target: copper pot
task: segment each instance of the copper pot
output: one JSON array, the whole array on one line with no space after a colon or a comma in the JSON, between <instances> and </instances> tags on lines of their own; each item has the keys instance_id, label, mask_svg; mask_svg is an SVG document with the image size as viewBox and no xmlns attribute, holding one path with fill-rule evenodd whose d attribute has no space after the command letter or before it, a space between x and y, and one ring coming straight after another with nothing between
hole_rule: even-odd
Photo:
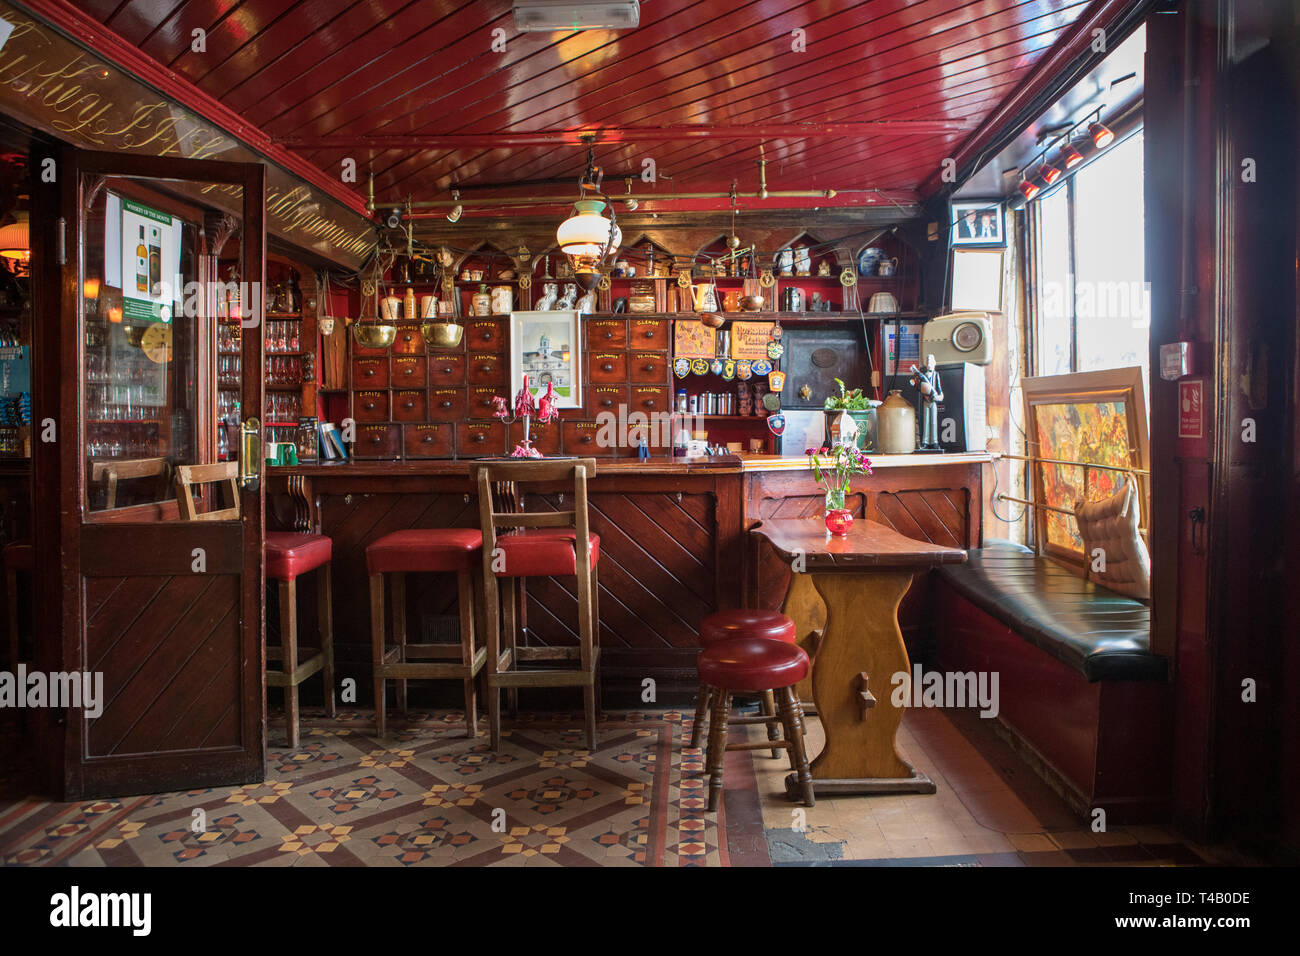
<instances>
[{"instance_id":1,"label":"copper pot","mask_svg":"<svg viewBox=\"0 0 1300 956\"><path fill-rule=\"evenodd\" d=\"M760 295L744 295L739 300L739 306L742 311L756 312L761 310L764 303L764 297Z\"/></svg>"},{"instance_id":2,"label":"copper pot","mask_svg":"<svg viewBox=\"0 0 1300 956\"><path fill-rule=\"evenodd\" d=\"M717 313L710 312L700 313L700 322L708 327L717 328L723 325L725 320L723 316Z\"/></svg>"}]
</instances>

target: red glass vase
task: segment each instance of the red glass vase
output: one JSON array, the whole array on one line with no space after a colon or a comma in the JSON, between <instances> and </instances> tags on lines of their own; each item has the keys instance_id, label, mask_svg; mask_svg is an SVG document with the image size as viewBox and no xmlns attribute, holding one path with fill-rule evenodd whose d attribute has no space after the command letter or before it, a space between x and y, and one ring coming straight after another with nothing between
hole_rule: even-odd
<instances>
[{"instance_id":1,"label":"red glass vase","mask_svg":"<svg viewBox=\"0 0 1300 956\"><path fill-rule=\"evenodd\" d=\"M827 529L833 536L846 536L854 520L851 510L843 508L837 508L826 511L824 520Z\"/></svg>"}]
</instances>

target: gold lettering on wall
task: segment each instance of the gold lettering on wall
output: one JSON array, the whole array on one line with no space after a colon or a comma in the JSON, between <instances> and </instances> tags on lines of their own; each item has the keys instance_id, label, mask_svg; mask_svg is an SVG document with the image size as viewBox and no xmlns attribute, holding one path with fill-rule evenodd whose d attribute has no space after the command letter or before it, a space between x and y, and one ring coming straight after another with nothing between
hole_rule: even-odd
<instances>
[{"instance_id":1,"label":"gold lettering on wall","mask_svg":"<svg viewBox=\"0 0 1300 956\"><path fill-rule=\"evenodd\" d=\"M0 107L66 140L95 149L194 159L219 159L239 162L262 161L268 165L266 204L269 229L287 239L328 254L337 253L360 260L374 248L374 230L361 218L178 104L157 98L157 94L107 62L96 60L53 31L7 4L0 3L0 15L14 27L0 54ZM201 193L226 197L226 205L235 212L243 190L236 186L217 184L202 188ZM322 213L332 206L351 218L351 224Z\"/></svg>"}]
</instances>

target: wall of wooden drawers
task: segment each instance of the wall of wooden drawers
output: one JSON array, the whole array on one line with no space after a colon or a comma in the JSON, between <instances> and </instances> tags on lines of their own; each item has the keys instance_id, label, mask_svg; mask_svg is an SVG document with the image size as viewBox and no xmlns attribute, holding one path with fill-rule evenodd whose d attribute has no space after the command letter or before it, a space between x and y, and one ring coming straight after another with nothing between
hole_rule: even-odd
<instances>
[{"instance_id":1,"label":"wall of wooden drawers","mask_svg":"<svg viewBox=\"0 0 1300 956\"><path fill-rule=\"evenodd\" d=\"M426 350L419 324L400 324L391 350L364 349L349 339L350 388L349 411L357 426L353 452L357 459L404 460L507 455L522 438L522 423L506 424L492 417L494 395L513 400L510 384L509 317L466 317L463 341L457 348ZM604 412L617 414L621 406L650 415L672 411L671 318L653 315L629 316L600 316L583 319L583 408L562 410L561 419L544 426L533 425L533 445L545 455L579 454L597 457L635 456L634 447L602 447L598 440L597 416ZM661 454L668 444L666 429L650 430L650 449Z\"/></svg>"}]
</instances>

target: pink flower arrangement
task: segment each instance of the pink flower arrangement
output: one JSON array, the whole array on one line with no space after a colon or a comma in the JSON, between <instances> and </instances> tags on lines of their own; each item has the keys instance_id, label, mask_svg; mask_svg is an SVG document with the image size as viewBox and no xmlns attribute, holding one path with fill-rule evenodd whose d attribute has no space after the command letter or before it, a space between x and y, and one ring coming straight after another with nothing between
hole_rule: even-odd
<instances>
[{"instance_id":1,"label":"pink flower arrangement","mask_svg":"<svg viewBox=\"0 0 1300 956\"><path fill-rule=\"evenodd\" d=\"M827 454L824 461L820 450L808 448L805 453L809 458L818 482L825 488L828 495L837 495L842 498L848 492L851 476L863 474L868 475L873 474L870 460L855 446L849 445L837 444Z\"/></svg>"}]
</instances>

